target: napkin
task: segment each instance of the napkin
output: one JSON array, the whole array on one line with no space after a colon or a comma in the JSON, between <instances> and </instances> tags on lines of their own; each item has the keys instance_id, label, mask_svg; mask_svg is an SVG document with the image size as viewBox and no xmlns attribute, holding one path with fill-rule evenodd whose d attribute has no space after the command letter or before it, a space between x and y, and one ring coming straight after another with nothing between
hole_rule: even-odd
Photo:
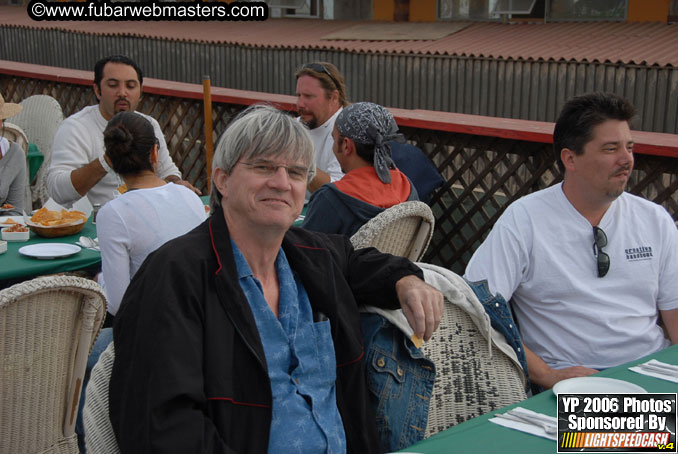
<instances>
[{"instance_id":1,"label":"napkin","mask_svg":"<svg viewBox=\"0 0 678 454\"><path fill-rule=\"evenodd\" d=\"M656 378L678 383L678 366L672 364L661 362L653 359L648 362L629 367L630 370L640 374L651 376ZM669 375L648 369L642 368L643 365L664 369Z\"/></svg>"},{"instance_id":2,"label":"napkin","mask_svg":"<svg viewBox=\"0 0 678 454\"><path fill-rule=\"evenodd\" d=\"M543 428L526 422L522 422L506 419L499 416L496 416L488 420L491 422L506 427L556 441L558 440L557 434L547 434ZM553 420L554 425L557 425L557 418L547 415L539 413L521 407L517 407L513 410L525 414L539 415Z\"/></svg>"},{"instance_id":3,"label":"napkin","mask_svg":"<svg viewBox=\"0 0 678 454\"><path fill-rule=\"evenodd\" d=\"M100 250L98 242L98 238L93 239L85 236L81 236L76 244L80 245L82 247L93 250L97 251L101 251Z\"/></svg>"}]
</instances>

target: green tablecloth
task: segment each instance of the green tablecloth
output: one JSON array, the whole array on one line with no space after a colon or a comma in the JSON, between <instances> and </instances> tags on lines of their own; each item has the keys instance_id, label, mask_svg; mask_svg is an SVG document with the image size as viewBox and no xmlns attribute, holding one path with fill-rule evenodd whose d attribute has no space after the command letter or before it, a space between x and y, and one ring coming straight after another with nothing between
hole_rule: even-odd
<instances>
[{"instance_id":1,"label":"green tablecloth","mask_svg":"<svg viewBox=\"0 0 678 454\"><path fill-rule=\"evenodd\" d=\"M429 454L470 453L536 454L555 453L557 449L555 441L550 440L494 424L488 421L495 413L502 413L511 408L519 406L538 412L557 416L556 397L551 391L546 391L529 399L462 423L405 449L401 452ZM678 345L676 345L638 360L600 372L594 376L614 378L634 383L650 392L673 393L678 392L678 384L632 372L627 368L652 358L669 363L678 365Z\"/></svg>"},{"instance_id":2,"label":"green tablecloth","mask_svg":"<svg viewBox=\"0 0 678 454\"><path fill-rule=\"evenodd\" d=\"M8 249L6 253L0 255L0 281L22 278L27 279L42 275L85 269L101 264L100 252L87 249L83 249L70 257L44 260L27 257L18 253L19 248L27 245L43 243L68 243L75 244L81 236L96 237L96 228L90 218L81 232L74 235L52 239L40 237L31 231L31 239L26 242L8 242Z\"/></svg>"},{"instance_id":3,"label":"green tablecloth","mask_svg":"<svg viewBox=\"0 0 678 454\"><path fill-rule=\"evenodd\" d=\"M27 156L28 169L29 173L29 181L33 184L36 175L44 160L44 156L43 155L35 144L29 143L28 151Z\"/></svg>"}]
</instances>

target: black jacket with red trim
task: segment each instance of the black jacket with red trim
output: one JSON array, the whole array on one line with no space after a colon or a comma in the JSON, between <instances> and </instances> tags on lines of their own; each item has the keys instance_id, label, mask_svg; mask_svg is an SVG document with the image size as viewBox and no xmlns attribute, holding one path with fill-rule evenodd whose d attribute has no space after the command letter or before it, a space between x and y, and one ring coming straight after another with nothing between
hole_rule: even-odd
<instances>
[{"instance_id":1,"label":"black jacket with red trim","mask_svg":"<svg viewBox=\"0 0 678 454\"><path fill-rule=\"evenodd\" d=\"M189 233L169 242L148 257L131 282L115 318L114 337L116 356L109 389L110 418L122 453L267 453L272 399L264 352L250 307L239 284L228 231L221 209L217 211L209 219ZM367 390L358 304L369 304L387 308L397 308L395 282L402 277L413 273L422 278L422 271L406 259L380 253L375 249L354 250L347 237L317 233L292 227L285 235L283 248L291 267L301 278L315 313L322 312L331 321L337 364L337 403L344 425L349 453L363 454L379 452L379 444Z\"/></svg>"}]
</instances>

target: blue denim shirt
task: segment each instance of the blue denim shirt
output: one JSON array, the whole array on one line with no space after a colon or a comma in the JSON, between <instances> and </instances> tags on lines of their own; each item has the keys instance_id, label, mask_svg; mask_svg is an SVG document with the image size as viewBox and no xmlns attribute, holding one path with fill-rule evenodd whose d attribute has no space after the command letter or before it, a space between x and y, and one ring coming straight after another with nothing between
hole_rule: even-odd
<instances>
[{"instance_id":1,"label":"blue denim shirt","mask_svg":"<svg viewBox=\"0 0 678 454\"><path fill-rule=\"evenodd\" d=\"M529 377L526 359L522 343L518 329L514 321L509 305L502 296L501 294L493 295L490 292L487 280L476 282L471 282L465 279L483 306L486 312L490 318L492 327L503 334L509 344L514 350L520 363L523 368L525 375ZM529 379L526 388L529 389Z\"/></svg>"},{"instance_id":2,"label":"blue denim shirt","mask_svg":"<svg viewBox=\"0 0 678 454\"><path fill-rule=\"evenodd\" d=\"M421 350L415 347L402 331L380 315L371 313L362 313L361 317L366 355L366 372L371 401L375 412L378 432L380 437L382 451L389 452L400 450L422 440L425 434L428 418L428 410L435 379L435 366L424 354Z\"/></svg>"},{"instance_id":3,"label":"blue denim shirt","mask_svg":"<svg viewBox=\"0 0 678 454\"><path fill-rule=\"evenodd\" d=\"M290 267L283 250L281 248L275 263L280 289L278 318L272 311L265 300L261 283L254 277L250 268L236 244L231 240L240 284L250 304L263 346L270 380L273 399L269 446L268 451L272 453L285 452L342 454L346 452L346 440L342 421L336 402L336 359L329 320L314 323L311 305L305 290L300 280Z\"/></svg>"}]
</instances>

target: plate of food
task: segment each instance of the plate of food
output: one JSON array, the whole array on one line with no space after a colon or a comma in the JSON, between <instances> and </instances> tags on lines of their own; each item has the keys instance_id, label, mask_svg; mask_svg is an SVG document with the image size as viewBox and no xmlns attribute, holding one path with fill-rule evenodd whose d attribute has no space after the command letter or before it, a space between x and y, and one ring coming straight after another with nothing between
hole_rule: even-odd
<instances>
[{"instance_id":1,"label":"plate of food","mask_svg":"<svg viewBox=\"0 0 678 454\"><path fill-rule=\"evenodd\" d=\"M8 227L19 224L21 225L25 225L24 217L22 216L0 216L0 226L1 228Z\"/></svg>"},{"instance_id":2,"label":"plate of food","mask_svg":"<svg viewBox=\"0 0 678 454\"><path fill-rule=\"evenodd\" d=\"M0 212L3 212L12 211L16 208L12 205L13 204L7 203L0 205Z\"/></svg>"},{"instance_id":3,"label":"plate of food","mask_svg":"<svg viewBox=\"0 0 678 454\"><path fill-rule=\"evenodd\" d=\"M77 253L82 249L79 246L67 243L42 243L40 244L36 244L24 246L18 249L19 254L29 257L40 259L52 259L68 257Z\"/></svg>"},{"instance_id":4,"label":"plate of food","mask_svg":"<svg viewBox=\"0 0 678 454\"><path fill-rule=\"evenodd\" d=\"M26 221L26 224L38 235L49 238L73 235L81 231L87 221L87 217L83 212L75 210L70 211L63 209L59 211L53 211L43 207L35 212L31 218Z\"/></svg>"},{"instance_id":5,"label":"plate of food","mask_svg":"<svg viewBox=\"0 0 678 454\"><path fill-rule=\"evenodd\" d=\"M572 378L560 381L553 386L553 394L569 394L592 393L600 394L619 393L647 393L645 389L633 383L611 378L586 376Z\"/></svg>"}]
</instances>

